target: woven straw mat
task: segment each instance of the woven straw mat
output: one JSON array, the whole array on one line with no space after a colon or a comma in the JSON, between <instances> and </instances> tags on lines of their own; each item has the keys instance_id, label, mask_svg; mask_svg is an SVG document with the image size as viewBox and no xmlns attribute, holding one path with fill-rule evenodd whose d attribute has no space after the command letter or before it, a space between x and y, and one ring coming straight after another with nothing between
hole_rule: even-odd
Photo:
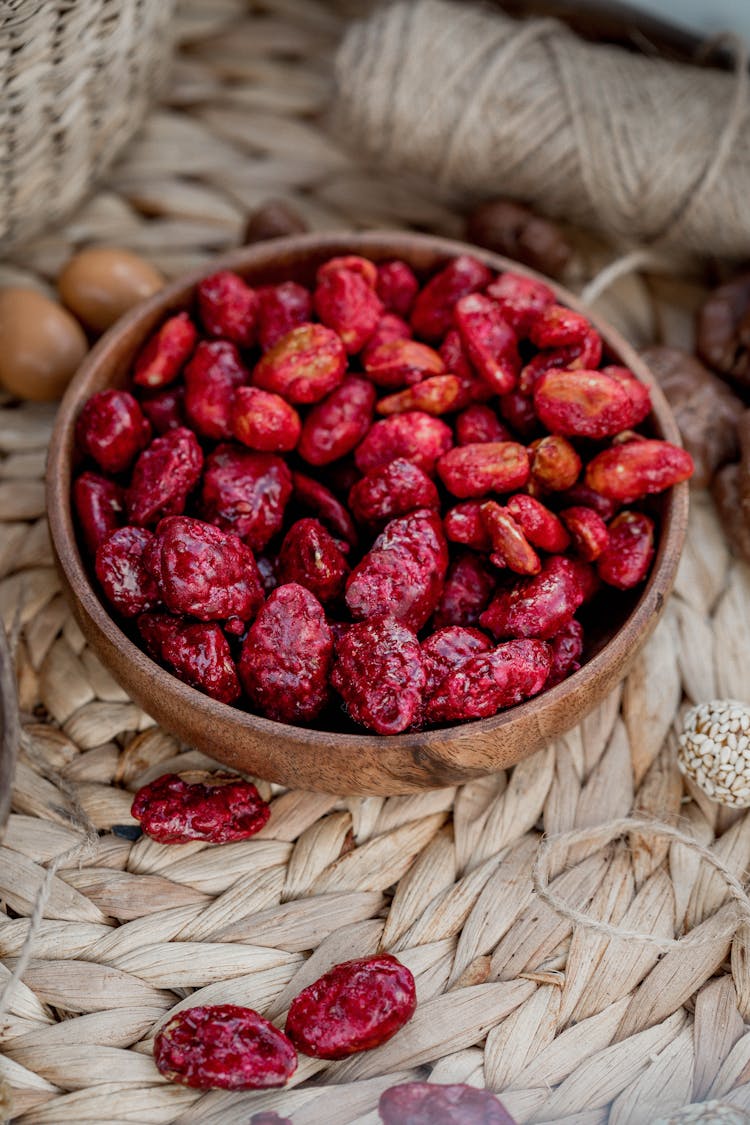
<instances>
[{"instance_id":1,"label":"woven straw mat","mask_svg":"<svg viewBox=\"0 0 750 1125\"><path fill-rule=\"evenodd\" d=\"M54 410L0 401L0 612L15 637L24 731L9 825L0 852L0 988L22 952L40 885L51 865L55 871L29 963L0 1023L0 1078L4 1110L21 1124L108 1123L246 1125L255 1110L275 1108L299 1125L374 1125L380 1091L415 1076L496 1089L518 1122L632 1125L655 1122L693 1104L674 1120L739 1122L750 1116L750 940L744 928L728 936L725 883L686 846L643 834L596 849L573 848L553 872L553 888L590 917L669 938L698 927L704 940L662 953L654 944L613 939L573 925L535 898L530 873L540 837L639 813L680 825L742 879L750 861L750 813L722 809L684 787L675 763L675 730L687 704L717 696L748 698L750 575L729 553L709 499L697 494L675 595L621 691L562 740L514 769L463 786L404 797L345 799L260 785L273 807L269 825L252 840L221 847L160 845L140 836L129 811L134 789L165 771L213 766L209 759L175 741L129 700L88 649L61 596L48 545L42 476ZM131 247L173 275L239 242L246 215L269 196L287 198L315 229L412 225L455 236L463 224L458 210L425 188L384 179L327 137L317 117L329 98L330 60L342 27L344 7L311 0L194 0L178 14L180 49L169 92L98 192L69 224L0 265L0 282L48 286L75 246L100 242ZM168 1013L193 1004L235 1002L280 1021L292 995L334 963L380 948L395 951L416 975L420 1003L414 1020L386 1046L333 1065L303 1058L288 1090L264 1093L200 1092L167 1083L151 1061L154 1031ZM689 345L697 284L621 281L599 305L639 345L655 340ZM608 249L581 237L568 282L577 287L607 259Z\"/></svg>"}]
</instances>

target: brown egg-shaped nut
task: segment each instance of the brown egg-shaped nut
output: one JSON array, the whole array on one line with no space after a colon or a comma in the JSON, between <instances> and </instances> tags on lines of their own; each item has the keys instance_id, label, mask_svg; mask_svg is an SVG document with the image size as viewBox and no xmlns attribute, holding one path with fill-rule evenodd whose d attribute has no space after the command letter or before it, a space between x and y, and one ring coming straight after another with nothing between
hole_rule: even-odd
<instances>
[{"instance_id":1,"label":"brown egg-shaped nut","mask_svg":"<svg viewBox=\"0 0 750 1125\"><path fill-rule=\"evenodd\" d=\"M63 303L93 332L104 332L132 307L161 289L165 279L150 263L129 251L112 247L93 247L79 252L71 258L58 278L58 289Z\"/></svg>"},{"instance_id":2,"label":"brown egg-shaped nut","mask_svg":"<svg viewBox=\"0 0 750 1125\"><path fill-rule=\"evenodd\" d=\"M75 319L60 305L33 289L15 288L0 289L0 383L6 391L26 400L45 402L59 399L84 358L88 349L86 336Z\"/></svg>"}]
</instances>

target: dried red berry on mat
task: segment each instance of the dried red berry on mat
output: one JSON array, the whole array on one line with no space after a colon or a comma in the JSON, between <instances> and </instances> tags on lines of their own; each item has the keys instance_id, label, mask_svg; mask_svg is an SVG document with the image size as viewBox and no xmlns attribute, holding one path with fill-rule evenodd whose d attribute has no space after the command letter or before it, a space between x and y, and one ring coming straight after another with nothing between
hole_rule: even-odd
<instances>
[{"instance_id":1,"label":"dried red berry on mat","mask_svg":"<svg viewBox=\"0 0 750 1125\"><path fill-rule=\"evenodd\" d=\"M203 280L198 287L198 303L202 323L209 335L229 340L241 347L248 348L254 344L259 301L257 293L236 274L230 271L220 271Z\"/></svg>"},{"instance_id":2,"label":"dried red berry on mat","mask_svg":"<svg viewBox=\"0 0 750 1125\"><path fill-rule=\"evenodd\" d=\"M91 472L84 472L75 480L73 488L73 501L77 517L82 531L86 546L91 553L95 553L100 544L114 531L122 525L124 517L124 498L122 489L112 480Z\"/></svg>"},{"instance_id":3,"label":"dried red berry on mat","mask_svg":"<svg viewBox=\"0 0 750 1125\"><path fill-rule=\"evenodd\" d=\"M376 525L419 508L439 508L439 495L434 482L414 463L403 458L397 458L382 468L373 470L352 486L348 499L349 508L360 523Z\"/></svg>"},{"instance_id":4,"label":"dried red berry on mat","mask_svg":"<svg viewBox=\"0 0 750 1125\"><path fill-rule=\"evenodd\" d=\"M159 330L152 337L136 359L133 380L137 385L152 388L162 387L175 380L192 353L197 343L198 333L187 313L182 312L166 320Z\"/></svg>"},{"instance_id":5,"label":"dried red berry on mat","mask_svg":"<svg viewBox=\"0 0 750 1125\"><path fill-rule=\"evenodd\" d=\"M142 528L129 526L116 530L102 542L96 552L95 567L96 574L107 598L123 616L131 617L157 606L160 600L160 592L154 579L143 564L144 551L153 539L152 533Z\"/></svg>"},{"instance_id":6,"label":"dried red berry on mat","mask_svg":"<svg viewBox=\"0 0 750 1125\"><path fill-rule=\"evenodd\" d=\"M143 415L136 399L129 392L116 390L105 390L95 394L86 402L76 423L75 438L77 449L94 459L103 471L116 474L127 469L147 443L151 432L150 424Z\"/></svg>"},{"instance_id":7,"label":"dried red berry on mat","mask_svg":"<svg viewBox=\"0 0 750 1125\"><path fill-rule=\"evenodd\" d=\"M342 593L349 569L345 557L328 531L319 521L312 518L305 518L294 523L286 534L280 549L278 559L278 579L280 583L296 582L308 589L323 603L333 600Z\"/></svg>"},{"instance_id":8,"label":"dried red berry on mat","mask_svg":"<svg viewBox=\"0 0 750 1125\"><path fill-rule=\"evenodd\" d=\"M371 426L376 395L373 386L367 379L353 375L347 377L333 392L312 408L305 419L298 448L299 455L310 464L318 466L325 465L344 457L354 449L365 436Z\"/></svg>"},{"instance_id":9,"label":"dried red berry on mat","mask_svg":"<svg viewBox=\"0 0 750 1125\"><path fill-rule=\"evenodd\" d=\"M382 955L348 961L337 965L295 997L290 1006L286 1024L286 1033L298 1049L310 1056L327 1059L340 1059L361 1051L372 1049L388 1041L411 1019L416 1009L416 990L412 972L391 955Z\"/></svg>"},{"instance_id":10,"label":"dried red berry on mat","mask_svg":"<svg viewBox=\"0 0 750 1125\"><path fill-rule=\"evenodd\" d=\"M410 514L391 520L368 552L351 573L346 583L346 603L353 618L360 619L387 613L416 631L422 628L434 611L441 595L448 562L448 550L439 514L431 510L420 509Z\"/></svg>"},{"instance_id":11,"label":"dried red berry on mat","mask_svg":"<svg viewBox=\"0 0 750 1125\"><path fill-rule=\"evenodd\" d=\"M144 558L145 567L155 578L164 604L174 613L190 614L204 621L237 617L244 621L252 618L263 601L263 591L253 553L238 537L203 521L188 517L176 516L163 519L150 539Z\"/></svg>"},{"instance_id":12,"label":"dried red berry on mat","mask_svg":"<svg viewBox=\"0 0 750 1125\"><path fill-rule=\"evenodd\" d=\"M126 506L129 519L133 523L141 525L153 524L165 516L181 514L184 510L188 496L198 482L203 465L203 454L195 436L189 429L180 426L153 440L139 457L134 466L129 487L126 491Z\"/></svg>"},{"instance_id":13,"label":"dried red berry on mat","mask_svg":"<svg viewBox=\"0 0 750 1125\"><path fill-rule=\"evenodd\" d=\"M200 1089L266 1089L285 1085L297 1067L297 1054L286 1035L251 1009L230 1004L182 1009L160 1028L154 1040L154 1060L161 1074L173 1082Z\"/></svg>"},{"instance_id":14,"label":"dried red berry on mat","mask_svg":"<svg viewBox=\"0 0 750 1125\"><path fill-rule=\"evenodd\" d=\"M301 422L297 411L278 395L255 387L239 386L234 394L230 414L230 425L233 435L246 446L257 451L278 452L294 450L299 440L301 432Z\"/></svg>"},{"instance_id":15,"label":"dried red berry on mat","mask_svg":"<svg viewBox=\"0 0 750 1125\"><path fill-rule=\"evenodd\" d=\"M268 822L271 807L261 797L256 786L235 774L193 771L180 774L165 774L137 790L130 813L139 821L144 832L153 839L165 844L180 844L198 840L219 844L233 842L253 836Z\"/></svg>"},{"instance_id":16,"label":"dried red berry on mat","mask_svg":"<svg viewBox=\"0 0 750 1125\"><path fill-rule=\"evenodd\" d=\"M419 717L425 680L425 675L419 642L412 631L389 616L380 615L350 626L336 644L335 659L331 674L331 684L344 700L348 713L354 721L381 734L397 734L409 728Z\"/></svg>"},{"instance_id":17,"label":"dried red berry on mat","mask_svg":"<svg viewBox=\"0 0 750 1125\"><path fill-rule=\"evenodd\" d=\"M489 717L502 708L514 705L537 694L544 687L550 671L551 657L549 646L541 640L512 640L489 651L478 654L461 663L447 674L431 697L425 700L424 716L427 722L449 722Z\"/></svg>"},{"instance_id":18,"label":"dried red berry on mat","mask_svg":"<svg viewBox=\"0 0 750 1125\"><path fill-rule=\"evenodd\" d=\"M253 385L279 394L292 404L318 402L342 382L346 368L346 352L338 334L324 325L309 323L294 328L278 341L259 361L252 374Z\"/></svg>"},{"instance_id":19,"label":"dried red berry on mat","mask_svg":"<svg viewBox=\"0 0 750 1125\"><path fill-rule=\"evenodd\" d=\"M253 452L236 445L221 444L207 457L200 500L201 512L206 519L226 531L232 531L254 550L262 550L282 527L285 510L292 493L292 478L289 468L281 458L271 453Z\"/></svg>"},{"instance_id":20,"label":"dried red berry on mat","mask_svg":"<svg viewBox=\"0 0 750 1125\"><path fill-rule=\"evenodd\" d=\"M491 1091L459 1084L449 1085L440 1085L423 1082L412 1082L392 1087L381 1094L378 1109L383 1125L516 1125L514 1120Z\"/></svg>"},{"instance_id":21,"label":"dried red berry on mat","mask_svg":"<svg viewBox=\"0 0 750 1125\"><path fill-rule=\"evenodd\" d=\"M446 423L423 412L413 411L389 417L375 423L356 450L355 459L358 468L364 473L384 467L397 458L404 458L419 466L427 475L432 475L437 461L452 446L452 433Z\"/></svg>"},{"instance_id":22,"label":"dried red berry on mat","mask_svg":"<svg viewBox=\"0 0 750 1125\"><path fill-rule=\"evenodd\" d=\"M240 677L248 697L261 714L281 722L294 723L307 723L318 716L328 700L328 680L333 647L333 639L321 604L311 592L295 582L277 587L260 611L244 642L239 665Z\"/></svg>"}]
</instances>

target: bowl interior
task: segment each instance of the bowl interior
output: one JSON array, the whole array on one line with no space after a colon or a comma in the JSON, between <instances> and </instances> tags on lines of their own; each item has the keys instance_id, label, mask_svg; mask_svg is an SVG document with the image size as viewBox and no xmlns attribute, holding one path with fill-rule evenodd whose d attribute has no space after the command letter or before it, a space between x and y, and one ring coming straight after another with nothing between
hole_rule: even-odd
<instances>
[{"instance_id":1,"label":"bowl interior","mask_svg":"<svg viewBox=\"0 0 750 1125\"><path fill-rule=\"evenodd\" d=\"M286 726L220 703L182 683L149 659L103 605L80 551L71 512L70 487L76 461L74 422L87 397L101 389L126 384L136 352L168 313L194 307L196 282L218 268L233 268L255 286L293 279L311 285L319 264L335 255L355 252L376 260L403 257L423 279L461 252L471 253L496 270L511 269L535 278L539 275L499 256L448 240L399 232L298 236L245 248L172 285L131 312L99 342L68 389L60 409L50 450L48 477L48 509L55 553L79 623L104 662L137 701L168 727L205 748L207 731L224 731L220 744L208 751L225 760L246 762L241 748L263 744L265 775L289 782L289 765L274 769L274 745L288 744L299 759L292 780L318 788L323 755L336 757L356 779L358 758L377 745L385 784L394 784L393 770L406 788L414 788L414 768L420 784L441 783L508 765L582 718L622 677L637 648L651 630L672 584L686 527L687 484L653 498L648 509L659 525L659 542L652 570L645 587L625 594L607 589L605 614L602 601L594 602L585 619L588 644L582 669L541 696L485 720L389 737L371 735L353 726L339 706L332 706L313 729ZM662 393L638 356L617 332L582 307L573 295L553 284L560 302L585 312L601 333L609 360L629 366L652 389L653 411L642 428L654 436L680 443L677 428ZM422 767L437 755L445 768L440 776ZM329 788L341 787L342 775L333 770ZM231 732L232 750L224 745Z\"/></svg>"}]
</instances>

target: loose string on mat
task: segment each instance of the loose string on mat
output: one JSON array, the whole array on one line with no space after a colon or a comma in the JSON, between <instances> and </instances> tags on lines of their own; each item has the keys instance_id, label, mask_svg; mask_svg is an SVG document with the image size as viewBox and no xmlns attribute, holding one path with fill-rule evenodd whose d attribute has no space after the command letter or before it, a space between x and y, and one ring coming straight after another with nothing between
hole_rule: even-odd
<instances>
[{"instance_id":1,"label":"loose string on mat","mask_svg":"<svg viewBox=\"0 0 750 1125\"><path fill-rule=\"evenodd\" d=\"M607 937L654 945L665 951L677 948L684 949L718 941L721 936L730 937L741 924L750 924L750 900L742 884L723 861L713 852L673 826L641 817L625 817L597 826L545 837L541 840L532 872L534 890L539 897L557 913L575 925ZM564 860L570 848L577 845L590 846L594 851L628 834L667 839L686 847L715 869L723 879L736 909L735 918L729 918L724 935L694 936L692 931L683 937L675 939L623 928L595 919L565 902L563 898L550 889L549 882L553 859Z\"/></svg>"}]
</instances>

